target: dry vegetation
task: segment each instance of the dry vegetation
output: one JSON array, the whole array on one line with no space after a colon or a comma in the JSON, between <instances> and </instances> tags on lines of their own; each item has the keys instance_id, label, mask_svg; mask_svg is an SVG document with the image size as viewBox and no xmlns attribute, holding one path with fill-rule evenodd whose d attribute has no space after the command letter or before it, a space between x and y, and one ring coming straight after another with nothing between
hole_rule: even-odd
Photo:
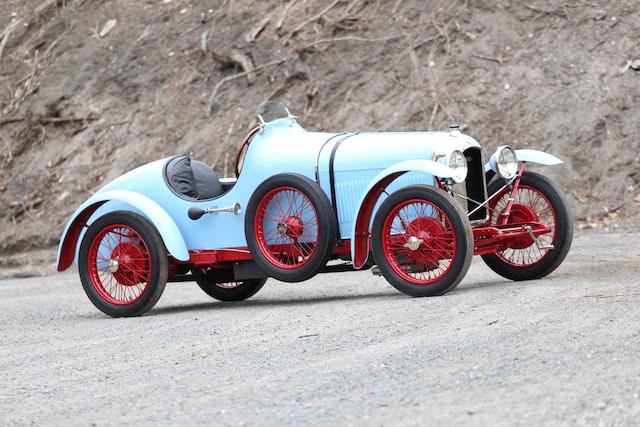
<instances>
[{"instance_id":1,"label":"dry vegetation","mask_svg":"<svg viewBox=\"0 0 640 427\"><path fill-rule=\"evenodd\" d=\"M568 192L581 228L631 227L639 223L640 189L640 62L640 6L637 1L541 1L299 0L281 1L197 0L3 0L0 28L0 269L21 262L16 253L36 248L48 258L71 211L94 190L125 171L154 159L184 151L215 166L221 173L231 170L230 159L244 132L254 123L255 106L268 99L286 102L309 130L416 130L441 129L451 122L465 123L466 131L490 149L500 144L547 149L567 161L564 167L547 170Z\"/></svg>"}]
</instances>

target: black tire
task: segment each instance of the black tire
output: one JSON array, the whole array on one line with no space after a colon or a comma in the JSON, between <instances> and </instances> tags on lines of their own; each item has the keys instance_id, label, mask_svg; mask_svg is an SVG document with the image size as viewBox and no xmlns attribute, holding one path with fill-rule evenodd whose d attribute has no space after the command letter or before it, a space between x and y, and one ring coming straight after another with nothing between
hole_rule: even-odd
<instances>
[{"instance_id":1,"label":"black tire","mask_svg":"<svg viewBox=\"0 0 640 427\"><path fill-rule=\"evenodd\" d=\"M116 211L102 216L90 225L82 241L80 248L78 262L80 277L84 290L91 302L104 313L113 317L125 317L138 316L150 310L157 302L164 291L168 275L168 255L162 239L156 228L143 217L137 214L125 211ZM146 266L149 276L149 280L138 298L130 304L118 305L108 301L99 293L98 289L105 289L101 283L94 284L89 266L89 254L92 243L102 231L113 225L123 225L135 231L148 250L148 257L151 266Z\"/></svg>"},{"instance_id":2,"label":"black tire","mask_svg":"<svg viewBox=\"0 0 640 427\"><path fill-rule=\"evenodd\" d=\"M372 234L372 244L373 254L381 273L391 285L403 293L415 297L434 296L441 295L455 288L466 274L469 268L473 254L473 236L470 223L465 213L460 206L450 195L440 189L425 185L416 185L403 188L391 194L381 205L374 219ZM385 235L384 227L387 217L392 214L397 206L412 199L418 199L434 205L442 211L449 219L455 240L456 249L448 268L444 273L442 277L430 284L415 284L400 276L391 265L383 246L383 239Z\"/></svg>"},{"instance_id":3,"label":"black tire","mask_svg":"<svg viewBox=\"0 0 640 427\"><path fill-rule=\"evenodd\" d=\"M313 181L303 175L295 174L281 174L272 177L260 184L253 194L248 204L245 220L245 231L248 245L255 262L268 276L286 282L298 282L306 280L316 275L326 264L332 254L337 232L337 224L331 203L322 189ZM259 213L258 208L263 199L274 191L286 187L292 188L299 194L303 194L313 207L317 221L317 237L315 248L305 261L298 266L287 268L277 265L273 259L269 259L261 249L256 231L256 218Z\"/></svg>"},{"instance_id":4,"label":"black tire","mask_svg":"<svg viewBox=\"0 0 640 427\"><path fill-rule=\"evenodd\" d=\"M236 282L238 285L234 287L221 287L221 283L213 282L203 278L196 280L199 287L212 298L222 301L241 301L249 298L257 293L263 286L266 282L268 278L254 279Z\"/></svg>"},{"instance_id":5,"label":"black tire","mask_svg":"<svg viewBox=\"0 0 640 427\"><path fill-rule=\"evenodd\" d=\"M573 216L567 201L563 193L551 180L535 172L525 171L519 184L535 188L545 196L555 214L556 228L556 234L554 242L554 248L548 251L540 261L530 266L522 267L516 267L507 263L498 254L490 254L482 255L483 261L496 273L506 278L516 281L538 279L546 276L555 270L562 262L568 254L573 239L574 221ZM490 182L487 194L492 195L501 189L505 185L501 177Z\"/></svg>"}]
</instances>

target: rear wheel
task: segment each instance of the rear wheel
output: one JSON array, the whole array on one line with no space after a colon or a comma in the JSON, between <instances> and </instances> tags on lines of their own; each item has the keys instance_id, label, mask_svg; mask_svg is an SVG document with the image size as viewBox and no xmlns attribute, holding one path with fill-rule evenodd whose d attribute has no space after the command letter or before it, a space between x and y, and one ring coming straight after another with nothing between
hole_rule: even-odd
<instances>
[{"instance_id":1,"label":"rear wheel","mask_svg":"<svg viewBox=\"0 0 640 427\"><path fill-rule=\"evenodd\" d=\"M517 194L513 203L507 224L515 224L527 222L540 222L549 227L551 231L538 237L537 245L530 237L525 237L508 248L492 254L482 255L483 260L493 271L506 278L513 280L529 280L544 277L556 269L566 257L572 242L574 223L568 203L562 192L548 178L533 172L525 171L521 179ZM493 225L498 224L507 206L512 191L507 187L502 189L504 182L501 178L489 183L488 189L489 195L499 192L490 202L489 209L491 214L489 222Z\"/></svg>"},{"instance_id":2,"label":"rear wheel","mask_svg":"<svg viewBox=\"0 0 640 427\"><path fill-rule=\"evenodd\" d=\"M267 278L222 283L209 281L209 280L203 278L196 281L199 287L212 298L222 301L239 301L247 299L256 294L263 286L266 282Z\"/></svg>"},{"instance_id":3,"label":"rear wheel","mask_svg":"<svg viewBox=\"0 0 640 427\"><path fill-rule=\"evenodd\" d=\"M137 316L151 309L156 303L164 290L168 274L168 256L162 240L154 226L141 216L130 212L118 211L104 215L90 225L83 239L80 249L78 262L81 281L86 294L94 305L103 312L113 317Z\"/></svg>"},{"instance_id":4,"label":"rear wheel","mask_svg":"<svg viewBox=\"0 0 640 427\"><path fill-rule=\"evenodd\" d=\"M407 187L393 193L383 202L375 216L372 233L372 244L374 257L381 272L391 285L406 294L417 297L441 295L456 287L468 270L473 253L473 239L470 224L460 206L444 191L432 187L419 185Z\"/></svg>"},{"instance_id":5,"label":"rear wheel","mask_svg":"<svg viewBox=\"0 0 640 427\"><path fill-rule=\"evenodd\" d=\"M295 174L281 174L273 177L264 182L256 189L249 202L245 222L245 231L249 248L255 261L261 269L271 277L288 282L299 282L313 277L326 263L331 255L335 243L337 227L331 204L323 190L314 182L304 176Z\"/></svg>"}]
</instances>

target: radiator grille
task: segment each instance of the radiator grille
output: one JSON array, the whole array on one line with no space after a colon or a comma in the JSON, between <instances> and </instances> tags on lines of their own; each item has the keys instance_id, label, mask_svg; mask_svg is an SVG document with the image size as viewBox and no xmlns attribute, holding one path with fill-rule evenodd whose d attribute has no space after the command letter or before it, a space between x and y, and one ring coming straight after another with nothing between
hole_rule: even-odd
<instances>
[{"instance_id":1,"label":"radiator grille","mask_svg":"<svg viewBox=\"0 0 640 427\"><path fill-rule=\"evenodd\" d=\"M467 160L468 174L464 184L466 197L475 201L466 200L466 207L468 213L477 208L480 204L485 201L487 197L484 167L481 149L477 147L471 147L463 152ZM485 205L469 216L470 221L484 220L487 215L487 210Z\"/></svg>"}]
</instances>

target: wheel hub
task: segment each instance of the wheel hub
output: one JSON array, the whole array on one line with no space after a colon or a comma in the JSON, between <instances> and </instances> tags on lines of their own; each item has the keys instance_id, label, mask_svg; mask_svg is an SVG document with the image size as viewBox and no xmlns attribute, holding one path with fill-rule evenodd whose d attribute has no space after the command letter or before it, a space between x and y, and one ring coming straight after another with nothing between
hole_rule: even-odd
<instances>
[{"instance_id":1,"label":"wheel hub","mask_svg":"<svg viewBox=\"0 0 640 427\"><path fill-rule=\"evenodd\" d=\"M424 241L424 240L419 238L415 236L411 236L403 246L413 251L416 251Z\"/></svg>"},{"instance_id":2,"label":"wheel hub","mask_svg":"<svg viewBox=\"0 0 640 427\"><path fill-rule=\"evenodd\" d=\"M453 267L456 256L456 234L450 219L436 204L422 198L414 198L401 201L389 211L382 226L381 240L381 248L388 265L381 263L381 270L390 268L384 275L392 274L402 280L414 285L428 285L443 279Z\"/></svg>"},{"instance_id":3,"label":"wheel hub","mask_svg":"<svg viewBox=\"0 0 640 427\"><path fill-rule=\"evenodd\" d=\"M277 226L277 230L281 235L285 235L295 240L301 236L304 230L304 225L301 219L296 216L289 216L285 221L278 224Z\"/></svg>"},{"instance_id":4,"label":"wheel hub","mask_svg":"<svg viewBox=\"0 0 640 427\"><path fill-rule=\"evenodd\" d=\"M514 203L512 206L509 217L508 224L521 224L533 222L538 222L539 218L535 211L530 206L519 203ZM512 244L509 245L510 248L517 249L524 249L534 244L534 240L527 234L522 237L514 240Z\"/></svg>"},{"instance_id":5,"label":"wheel hub","mask_svg":"<svg viewBox=\"0 0 640 427\"><path fill-rule=\"evenodd\" d=\"M446 229L442 223L433 217L420 217L413 220L407 228L413 233L407 240L404 246L408 248L412 251L409 256L413 261L422 265L431 265L436 261L446 257L441 245L437 243L437 237L446 233Z\"/></svg>"},{"instance_id":6,"label":"wheel hub","mask_svg":"<svg viewBox=\"0 0 640 427\"><path fill-rule=\"evenodd\" d=\"M133 286L145 280L144 276L141 272L146 271L146 257L143 248L139 245L132 242L120 242L114 249L108 262L108 268L118 282L126 286Z\"/></svg>"},{"instance_id":7,"label":"wheel hub","mask_svg":"<svg viewBox=\"0 0 640 427\"><path fill-rule=\"evenodd\" d=\"M119 266L119 262L118 258L116 258L108 261L108 268L109 272L114 273L118 271Z\"/></svg>"}]
</instances>

